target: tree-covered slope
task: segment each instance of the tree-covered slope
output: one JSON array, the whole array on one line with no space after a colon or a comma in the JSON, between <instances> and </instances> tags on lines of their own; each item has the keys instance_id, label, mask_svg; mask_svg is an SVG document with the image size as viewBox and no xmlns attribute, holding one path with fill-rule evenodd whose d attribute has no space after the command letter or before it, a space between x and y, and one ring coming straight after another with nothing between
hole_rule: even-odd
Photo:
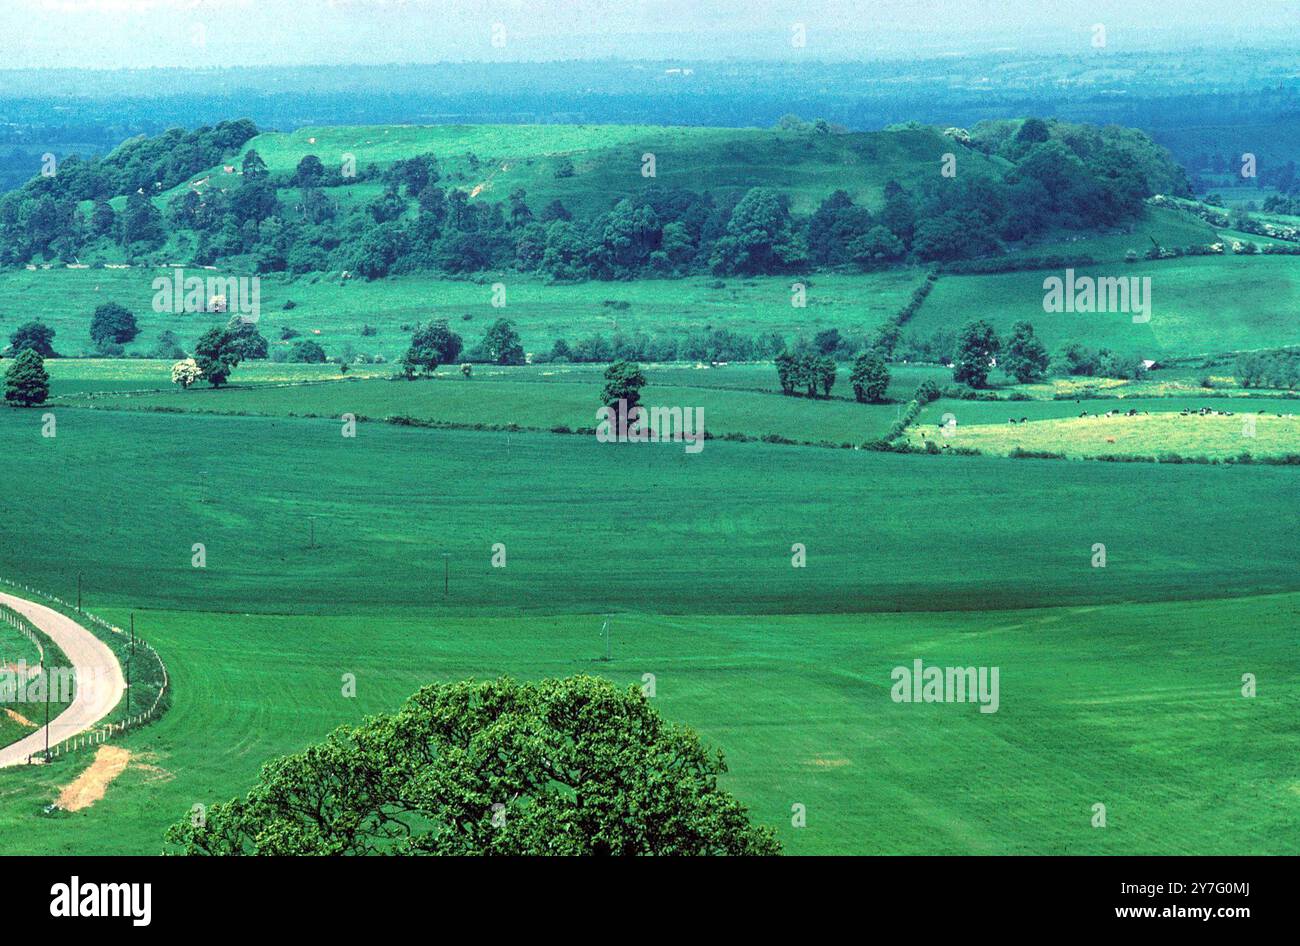
<instances>
[{"instance_id":1,"label":"tree-covered slope","mask_svg":"<svg viewBox=\"0 0 1300 946\"><path fill-rule=\"evenodd\" d=\"M404 272L467 273L508 269L563 280L699 273L757 275L842 267L865 269L995 256L1062 230L1095 234L1142 218L1145 197L1186 190L1181 169L1140 132L1032 120L977 126L975 133L910 124L876 132L846 133L827 124L789 119L773 129L558 125L304 128L292 133L257 133L244 121L128 143L104 159L72 160L0 200L0 264L27 265L44 261L182 263L256 272L345 271L371 279Z\"/></svg>"}]
</instances>

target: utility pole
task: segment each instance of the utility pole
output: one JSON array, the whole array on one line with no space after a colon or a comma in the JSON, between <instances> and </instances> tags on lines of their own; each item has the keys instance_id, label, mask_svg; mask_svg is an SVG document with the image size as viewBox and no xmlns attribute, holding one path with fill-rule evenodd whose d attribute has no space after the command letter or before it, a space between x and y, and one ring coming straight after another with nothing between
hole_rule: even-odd
<instances>
[{"instance_id":1,"label":"utility pole","mask_svg":"<svg viewBox=\"0 0 1300 946\"><path fill-rule=\"evenodd\" d=\"M133 660L135 649L134 618L134 612L130 613L130 640L131 644L127 667L126 682L126 692L127 716L131 716L131 676Z\"/></svg>"},{"instance_id":2,"label":"utility pole","mask_svg":"<svg viewBox=\"0 0 1300 946\"><path fill-rule=\"evenodd\" d=\"M46 695L45 708L45 757L47 764L50 759L49 737L50 733L50 689L49 680L46 673L44 656L42 653L41 664L41 673Z\"/></svg>"},{"instance_id":3,"label":"utility pole","mask_svg":"<svg viewBox=\"0 0 1300 946\"><path fill-rule=\"evenodd\" d=\"M450 553L445 552L441 553L444 560L444 598L449 597L449 561Z\"/></svg>"},{"instance_id":4,"label":"utility pole","mask_svg":"<svg viewBox=\"0 0 1300 946\"><path fill-rule=\"evenodd\" d=\"M79 571L78 573L77 592L77 612L82 614L82 587L83 573Z\"/></svg>"}]
</instances>

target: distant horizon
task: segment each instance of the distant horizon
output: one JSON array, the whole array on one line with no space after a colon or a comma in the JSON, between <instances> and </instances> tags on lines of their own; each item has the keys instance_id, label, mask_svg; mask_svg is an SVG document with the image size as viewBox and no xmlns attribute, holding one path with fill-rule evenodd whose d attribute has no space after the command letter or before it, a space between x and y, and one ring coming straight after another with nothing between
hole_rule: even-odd
<instances>
[{"instance_id":1,"label":"distant horizon","mask_svg":"<svg viewBox=\"0 0 1300 946\"><path fill-rule=\"evenodd\" d=\"M849 0L772 0L755 10L740 0L657 0L616 4L594 0L330 0L316 5L277 0L12 0L0 7L0 36L6 36L5 63L7 70L80 69L97 70L230 67L251 63L269 67L401 66L455 63L706 60L711 61L862 61L976 55L1004 49L1020 55L1090 52L1096 26L1105 26L1105 51L1117 52L1187 48L1273 48L1300 37L1300 11L1295 4L1271 4L1227 10L1216 0L1184 0L1172 16L1166 3L1149 0L1061 0L1050 5L1032 0L879 0L869 6Z\"/></svg>"}]
</instances>

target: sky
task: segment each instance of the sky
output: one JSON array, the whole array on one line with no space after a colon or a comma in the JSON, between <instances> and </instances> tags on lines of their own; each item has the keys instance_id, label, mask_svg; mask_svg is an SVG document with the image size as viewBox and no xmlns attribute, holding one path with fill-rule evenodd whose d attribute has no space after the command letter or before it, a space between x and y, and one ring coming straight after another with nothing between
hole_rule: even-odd
<instances>
[{"instance_id":1,"label":"sky","mask_svg":"<svg viewBox=\"0 0 1300 946\"><path fill-rule=\"evenodd\" d=\"M1300 0L1261 0L1240 4L1217 0L725 0L187 0L0 0L0 68L35 69L44 67L129 68L241 65L367 64L613 58L693 59L871 59L1007 49L1050 52L1088 48L1096 24L1105 25L1108 48L1119 50L1186 45L1283 44L1300 34Z\"/></svg>"}]
</instances>

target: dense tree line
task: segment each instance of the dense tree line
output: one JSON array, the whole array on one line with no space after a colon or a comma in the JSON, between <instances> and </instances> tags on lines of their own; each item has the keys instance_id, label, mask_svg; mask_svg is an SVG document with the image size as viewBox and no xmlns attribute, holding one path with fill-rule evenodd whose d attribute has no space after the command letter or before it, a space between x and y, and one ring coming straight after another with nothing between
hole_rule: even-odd
<instances>
[{"instance_id":1,"label":"dense tree line","mask_svg":"<svg viewBox=\"0 0 1300 946\"><path fill-rule=\"evenodd\" d=\"M1286 349L1269 352L1250 352L1239 355L1236 360L1235 373L1238 383L1244 388L1258 388L1262 387L1288 389L1294 389L1300 386L1300 350Z\"/></svg>"},{"instance_id":2,"label":"dense tree line","mask_svg":"<svg viewBox=\"0 0 1300 946\"><path fill-rule=\"evenodd\" d=\"M981 123L971 134L952 128L951 145L960 169L952 178L936 173L910 186L887 181L880 206L867 208L839 189L806 216L792 214L789 196L767 185L724 194L653 185L601 212L578 217L558 199L537 207L519 187L501 201L473 198L461 187L445 186L436 155L416 155L381 168L345 169L306 154L291 173L271 173L255 149L245 152L237 174L214 175L207 184L183 189L160 212L150 197L219 162L256 131L247 121L129 143L98 162L65 161L55 177L36 179L0 203L0 263L17 264L39 257L69 258L100 240L113 240L137 255L163 247L203 265L230 262L261 272L347 270L369 279L416 271L462 274L509 268L561 281L693 274L744 275L795 273L817 268L874 268L904 261L943 262L995 255L1011 244L1060 226L1083 230L1119 225L1141 213L1143 199L1160 189L1181 194L1178 168L1140 132L1031 120ZM379 181L384 190L365 205L342 208L330 191L362 180ZM1000 176L968 169L983 152L1007 170ZM120 215L107 198L126 194ZM813 125L809 135L832 133ZM88 214L77 202L92 201Z\"/></svg>"}]
</instances>

